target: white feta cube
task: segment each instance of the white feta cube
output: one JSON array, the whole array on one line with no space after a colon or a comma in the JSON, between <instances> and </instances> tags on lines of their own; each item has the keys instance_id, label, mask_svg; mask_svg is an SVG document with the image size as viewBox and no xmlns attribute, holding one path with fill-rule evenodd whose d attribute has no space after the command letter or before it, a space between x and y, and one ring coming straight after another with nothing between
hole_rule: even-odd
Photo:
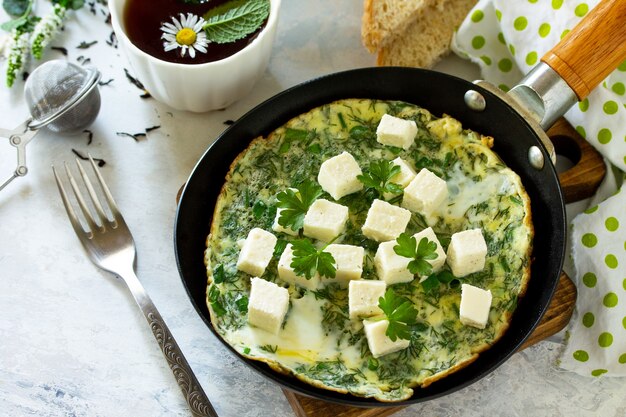
<instances>
[{"instance_id":1,"label":"white feta cube","mask_svg":"<svg viewBox=\"0 0 626 417\"><path fill-rule=\"evenodd\" d=\"M369 348L370 351L375 358L395 352L406 348L410 345L410 341L408 340L397 338L395 342L393 341L385 334L389 324L388 320L381 320L377 321L363 320L364 329Z\"/></svg>"},{"instance_id":2,"label":"white feta cube","mask_svg":"<svg viewBox=\"0 0 626 417\"><path fill-rule=\"evenodd\" d=\"M303 232L305 236L317 239L325 242L329 242L342 233L345 229L345 225L348 219L349 213L347 207L324 199L317 199L310 207L305 216Z\"/></svg>"},{"instance_id":3,"label":"white feta cube","mask_svg":"<svg viewBox=\"0 0 626 417\"><path fill-rule=\"evenodd\" d=\"M416 177L416 173L412 167L405 161L402 158L398 157L392 161L394 165L400 166L400 172L392 177L390 181L399 185L404 188Z\"/></svg>"},{"instance_id":4,"label":"white feta cube","mask_svg":"<svg viewBox=\"0 0 626 417\"><path fill-rule=\"evenodd\" d=\"M248 322L252 325L265 330L273 334L277 334L281 327L289 305L289 293L287 289L279 286L276 284L257 277L251 278L251 290L248 305Z\"/></svg>"},{"instance_id":5,"label":"white feta cube","mask_svg":"<svg viewBox=\"0 0 626 417\"><path fill-rule=\"evenodd\" d=\"M325 251L330 253L333 257L335 261L336 274L334 279L344 283L348 281L360 279L363 271L363 266L365 251L363 247L344 244L331 244L326 247Z\"/></svg>"},{"instance_id":6,"label":"white feta cube","mask_svg":"<svg viewBox=\"0 0 626 417\"><path fill-rule=\"evenodd\" d=\"M237 269L254 276L262 276L267 266L272 258L277 239L273 234L257 227L250 230L250 231L242 246L237 263Z\"/></svg>"},{"instance_id":7,"label":"white feta cube","mask_svg":"<svg viewBox=\"0 0 626 417\"><path fill-rule=\"evenodd\" d=\"M415 121L411 120L407 120L389 115L390 114L384 114L377 128L377 141L382 144L391 146L400 147L404 149L409 149L413 143L418 130Z\"/></svg>"},{"instance_id":8,"label":"white feta cube","mask_svg":"<svg viewBox=\"0 0 626 417\"><path fill-rule=\"evenodd\" d=\"M484 329L488 321L490 308L492 301L492 295L490 290L486 290L467 284L462 284L462 289L460 308L460 320L463 325L472 326L477 328Z\"/></svg>"},{"instance_id":9,"label":"white feta cube","mask_svg":"<svg viewBox=\"0 0 626 417\"><path fill-rule=\"evenodd\" d=\"M291 265L293 258L293 252L292 245L288 244L282 254L278 263L277 270L278 268L278 275L280 279L290 284L297 285L312 290L316 289L320 281L320 277L317 273L309 279L304 276L297 275Z\"/></svg>"},{"instance_id":10,"label":"white feta cube","mask_svg":"<svg viewBox=\"0 0 626 417\"><path fill-rule=\"evenodd\" d=\"M410 282L414 279L414 275L408 270L408 265L412 259L396 254L393 248L398 244L394 239L393 241L383 242L379 246L374 259L375 268L379 279L385 281L387 285L390 285L398 283Z\"/></svg>"},{"instance_id":11,"label":"white feta cube","mask_svg":"<svg viewBox=\"0 0 626 417\"><path fill-rule=\"evenodd\" d=\"M362 190L364 185L357 179L357 176L362 174L362 170L353 156L349 152L344 152L325 161L321 165L318 175L318 181L324 191L328 192L336 201L344 196Z\"/></svg>"},{"instance_id":12,"label":"white feta cube","mask_svg":"<svg viewBox=\"0 0 626 417\"><path fill-rule=\"evenodd\" d=\"M406 208L414 212L418 212L428 216L432 215L448 197L448 189L445 181L424 167L408 185L404 190L403 199L401 205Z\"/></svg>"},{"instance_id":13,"label":"white feta cube","mask_svg":"<svg viewBox=\"0 0 626 417\"><path fill-rule=\"evenodd\" d=\"M352 280L349 284L349 312L350 318L368 317L383 314L383 312L378 305L380 297L384 297L386 289L386 282L378 280Z\"/></svg>"},{"instance_id":14,"label":"white feta cube","mask_svg":"<svg viewBox=\"0 0 626 417\"><path fill-rule=\"evenodd\" d=\"M487 251L487 246L482 233L481 229L477 228L452 234L447 253L447 262L450 267L453 274L457 277L462 277L472 273L480 271L484 268Z\"/></svg>"},{"instance_id":15,"label":"white feta cube","mask_svg":"<svg viewBox=\"0 0 626 417\"><path fill-rule=\"evenodd\" d=\"M406 227L410 220L411 216L411 212L407 210L381 200L375 199L368 212L362 231L365 236L378 242L388 241L396 238L405 231Z\"/></svg>"},{"instance_id":16,"label":"white feta cube","mask_svg":"<svg viewBox=\"0 0 626 417\"><path fill-rule=\"evenodd\" d=\"M413 168L405 161L402 158L398 157L392 161L394 165L400 166L400 172L392 177L391 176L390 182L397 184L401 187L404 188L412 181L416 174ZM385 193L384 197L387 201L395 195L391 193Z\"/></svg>"},{"instance_id":17,"label":"white feta cube","mask_svg":"<svg viewBox=\"0 0 626 417\"><path fill-rule=\"evenodd\" d=\"M417 233L413 237L415 238L418 245L421 240L425 237L430 241L435 242L436 246L436 250L437 258L430 260L425 260L430 263L434 272L438 272L444 264L446 259L446 255L432 228L429 227Z\"/></svg>"}]
</instances>

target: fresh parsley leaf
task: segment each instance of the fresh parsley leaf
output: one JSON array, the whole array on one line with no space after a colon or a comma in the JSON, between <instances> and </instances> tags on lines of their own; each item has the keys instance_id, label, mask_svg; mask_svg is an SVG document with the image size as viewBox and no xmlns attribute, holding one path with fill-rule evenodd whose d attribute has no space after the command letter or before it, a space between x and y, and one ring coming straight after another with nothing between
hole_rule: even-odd
<instances>
[{"instance_id":1,"label":"fresh parsley leaf","mask_svg":"<svg viewBox=\"0 0 626 417\"><path fill-rule=\"evenodd\" d=\"M312 181L308 180L300 184L297 188L297 192L291 189L280 192L277 196L277 207L282 209L278 221L279 225L290 228L295 231L303 228L304 218L309 208L317 198L323 193L322 187Z\"/></svg>"},{"instance_id":2,"label":"fresh parsley leaf","mask_svg":"<svg viewBox=\"0 0 626 417\"><path fill-rule=\"evenodd\" d=\"M396 341L398 338L407 340L411 340L411 334L412 326L417 324L417 312L412 303L408 298L396 295L392 288L388 288L385 293L384 297L380 297L378 301L378 305L384 313L389 323L386 334L392 341Z\"/></svg>"},{"instance_id":3,"label":"fresh parsley leaf","mask_svg":"<svg viewBox=\"0 0 626 417\"><path fill-rule=\"evenodd\" d=\"M427 261L437 259L437 246L434 241L430 241L425 237L422 238L418 244L415 238L403 232L396 240L397 244L394 248L395 253L401 256L413 259L408 263L408 268L411 273L420 275L421 276L427 276L431 274L432 270L432 265Z\"/></svg>"},{"instance_id":4,"label":"fresh parsley leaf","mask_svg":"<svg viewBox=\"0 0 626 417\"><path fill-rule=\"evenodd\" d=\"M223 43L229 43L243 38L259 29L268 17L270 9L270 4L269 0L233 0L208 11L204 16L205 22L204 29L210 42Z\"/></svg>"},{"instance_id":5,"label":"fresh parsley leaf","mask_svg":"<svg viewBox=\"0 0 626 417\"><path fill-rule=\"evenodd\" d=\"M324 276L334 278L336 273L335 260L333 256L328 252L324 252L325 247L318 250L308 239L301 239L292 242L293 257L291 267L297 275L303 276L307 279L311 279L317 271L320 276Z\"/></svg>"},{"instance_id":6,"label":"fresh parsley leaf","mask_svg":"<svg viewBox=\"0 0 626 417\"><path fill-rule=\"evenodd\" d=\"M402 192L402 187L390 180L395 176L400 173L400 166L396 165L391 161L383 160L378 160L370 163L369 167L364 174L357 176L358 180L363 183L365 187L376 190L381 198L385 193L398 194Z\"/></svg>"}]
</instances>

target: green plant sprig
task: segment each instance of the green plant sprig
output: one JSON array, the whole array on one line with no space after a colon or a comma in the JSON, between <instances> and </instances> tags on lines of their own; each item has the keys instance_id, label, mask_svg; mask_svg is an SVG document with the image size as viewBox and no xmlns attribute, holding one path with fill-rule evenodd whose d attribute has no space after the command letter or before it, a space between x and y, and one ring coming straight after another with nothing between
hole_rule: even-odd
<instances>
[{"instance_id":1,"label":"green plant sprig","mask_svg":"<svg viewBox=\"0 0 626 417\"><path fill-rule=\"evenodd\" d=\"M405 297L396 295L392 288L388 288L383 296L378 299L378 305L384 313L389 323L385 334L393 341L399 339L411 340L412 327L418 325L417 316L417 311L410 300Z\"/></svg>"},{"instance_id":2,"label":"green plant sprig","mask_svg":"<svg viewBox=\"0 0 626 417\"><path fill-rule=\"evenodd\" d=\"M395 253L400 256L410 258L411 260L408 265L408 268L411 273L420 275L421 276L429 276L432 272L432 266L428 260L433 260L437 258L437 246L435 242L423 237L418 244L416 238L405 233L402 233L396 240L397 244L393 248Z\"/></svg>"},{"instance_id":3,"label":"green plant sprig","mask_svg":"<svg viewBox=\"0 0 626 417\"><path fill-rule=\"evenodd\" d=\"M334 278L336 274L335 260L331 253L323 251L327 246L317 249L311 242L311 241L305 238L291 242L292 246L293 254L291 265L297 275L310 279L314 276L316 272L321 276Z\"/></svg>"},{"instance_id":4,"label":"green plant sprig","mask_svg":"<svg viewBox=\"0 0 626 417\"><path fill-rule=\"evenodd\" d=\"M295 231L297 231L303 227L304 222L304 218L309 208L317 198L321 195L323 191L320 185L310 180L306 180L297 187L297 191L290 189L280 192L277 196L277 207L282 209L278 220L278 224L286 228L288 227Z\"/></svg>"},{"instance_id":5,"label":"green plant sprig","mask_svg":"<svg viewBox=\"0 0 626 417\"><path fill-rule=\"evenodd\" d=\"M362 174L356 177L358 180L363 183L366 188L375 190L381 198L387 193L398 194L402 192L402 187L390 180L395 176L400 173L401 169L399 165L395 165L392 161L382 160L370 162L369 168Z\"/></svg>"}]
</instances>

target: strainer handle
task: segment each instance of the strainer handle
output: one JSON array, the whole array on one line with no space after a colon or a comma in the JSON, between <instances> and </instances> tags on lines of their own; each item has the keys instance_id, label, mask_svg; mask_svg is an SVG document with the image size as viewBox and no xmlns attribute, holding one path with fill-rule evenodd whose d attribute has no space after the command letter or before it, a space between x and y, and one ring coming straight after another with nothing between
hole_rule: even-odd
<instances>
[{"instance_id":1,"label":"strainer handle","mask_svg":"<svg viewBox=\"0 0 626 417\"><path fill-rule=\"evenodd\" d=\"M17 149L17 166L12 176L11 176L0 185L0 191L6 187L15 178L24 176L28 173L28 169L26 165L26 158L25 147L34 137L39 132L36 130L31 130L29 126L32 119L29 119L14 129L10 130L0 129L0 136L8 138L10 144Z\"/></svg>"}]
</instances>

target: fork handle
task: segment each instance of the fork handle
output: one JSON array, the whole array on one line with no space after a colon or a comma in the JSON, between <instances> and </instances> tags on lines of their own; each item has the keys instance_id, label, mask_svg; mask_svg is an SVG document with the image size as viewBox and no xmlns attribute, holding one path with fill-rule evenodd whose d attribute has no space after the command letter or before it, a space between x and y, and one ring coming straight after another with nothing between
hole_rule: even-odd
<instances>
[{"instance_id":1,"label":"fork handle","mask_svg":"<svg viewBox=\"0 0 626 417\"><path fill-rule=\"evenodd\" d=\"M177 382L194 417L218 417L213 407L194 374L177 343L159 312L133 271L128 271L123 278L144 315L161 350Z\"/></svg>"}]
</instances>

